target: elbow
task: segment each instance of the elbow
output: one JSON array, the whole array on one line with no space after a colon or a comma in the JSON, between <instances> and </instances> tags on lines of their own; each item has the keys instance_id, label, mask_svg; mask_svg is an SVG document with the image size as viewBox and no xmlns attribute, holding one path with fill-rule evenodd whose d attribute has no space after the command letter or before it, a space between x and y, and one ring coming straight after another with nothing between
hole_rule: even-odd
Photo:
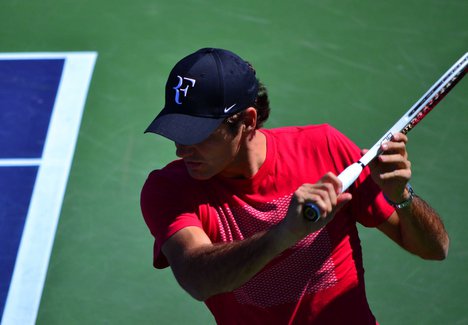
<instances>
[{"instance_id":1,"label":"elbow","mask_svg":"<svg viewBox=\"0 0 468 325\"><path fill-rule=\"evenodd\" d=\"M437 255L435 259L441 261L446 259L448 255L449 249L449 243L450 245L449 239L450 238L446 237L440 247L439 254Z\"/></svg>"},{"instance_id":2,"label":"elbow","mask_svg":"<svg viewBox=\"0 0 468 325\"><path fill-rule=\"evenodd\" d=\"M193 280L194 279L187 281L180 281L180 279L178 279L179 285L193 298L198 301L203 302L210 298L210 297L214 295L214 293L210 292L206 286L202 283L198 283Z\"/></svg>"},{"instance_id":3,"label":"elbow","mask_svg":"<svg viewBox=\"0 0 468 325\"><path fill-rule=\"evenodd\" d=\"M193 279L187 282L179 281L179 283L184 290L193 298L198 301L203 302L216 295L228 292L230 292L236 288L229 286L222 286L224 287L214 285L215 281L204 281L202 278L198 281L194 281Z\"/></svg>"},{"instance_id":4,"label":"elbow","mask_svg":"<svg viewBox=\"0 0 468 325\"><path fill-rule=\"evenodd\" d=\"M219 278L212 274L209 276L205 273L199 272L194 270L181 272L181 270L176 268L175 270L173 267L174 274L177 281L181 288L189 294L195 300L203 302L207 300L213 296L223 293L229 292L235 289L235 288L230 281L228 285L223 285L219 283L216 279Z\"/></svg>"},{"instance_id":5,"label":"elbow","mask_svg":"<svg viewBox=\"0 0 468 325\"><path fill-rule=\"evenodd\" d=\"M202 302L208 299L212 295L208 291L207 283L203 277L199 276L199 273L192 270L190 266L184 265L185 264L172 263L171 268L174 276L176 280L180 287L194 299Z\"/></svg>"},{"instance_id":6,"label":"elbow","mask_svg":"<svg viewBox=\"0 0 468 325\"><path fill-rule=\"evenodd\" d=\"M445 260L447 258L448 252L449 251L442 251L438 252L433 252L429 254L419 256L422 258L426 260L441 261Z\"/></svg>"},{"instance_id":7,"label":"elbow","mask_svg":"<svg viewBox=\"0 0 468 325\"><path fill-rule=\"evenodd\" d=\"M424 259L429 260L442 261L446 259L448 255L449 249L449 239L450 238L446 237L442 240L438 242L440 243L435 247L423 255L419 255Z\"/></svg>"}]
</instances>

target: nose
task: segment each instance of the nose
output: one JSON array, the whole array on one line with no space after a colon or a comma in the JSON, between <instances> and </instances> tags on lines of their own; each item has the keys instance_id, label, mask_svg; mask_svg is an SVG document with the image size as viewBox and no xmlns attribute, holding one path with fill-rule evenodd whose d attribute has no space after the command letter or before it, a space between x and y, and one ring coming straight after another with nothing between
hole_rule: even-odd
<instances>
[{"instance_id":1,"label":"nose","mask_svg":"<svg viewBox=\"0 0 468 325\"><path fill-rule=\"evenodd\" d=\"M184 158L189 157L192 152L192 147L187 145L183 145L178 143L175 143L176 149L176 156L183 159Z\"/></svg>"}]
</instances>

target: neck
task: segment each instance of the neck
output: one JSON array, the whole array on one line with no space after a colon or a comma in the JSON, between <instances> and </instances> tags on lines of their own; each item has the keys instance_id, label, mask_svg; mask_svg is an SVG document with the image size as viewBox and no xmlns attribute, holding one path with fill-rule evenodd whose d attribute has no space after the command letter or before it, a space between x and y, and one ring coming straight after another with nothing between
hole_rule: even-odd
<instances>
[{"instance_id":1,"label":"neck","mask_svg":"<svg viewBox=\"0 0 468 325\"><path fill-rule=\"evenodd\" d=\"M266 160L267 148L266 138L264 134L258 130L254 130L252 134L248 134L242 138L240 142L237 156L229 168L225 169L220 175L224 177L246 179L253 177L259 170L265 161Z\"/></svg>"}]
</instances>

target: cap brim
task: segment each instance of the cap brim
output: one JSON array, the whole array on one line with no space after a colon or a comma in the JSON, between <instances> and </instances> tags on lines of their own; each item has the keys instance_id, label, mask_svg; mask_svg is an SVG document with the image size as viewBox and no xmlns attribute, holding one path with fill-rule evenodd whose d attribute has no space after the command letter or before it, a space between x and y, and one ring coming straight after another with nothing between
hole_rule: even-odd
<instances>
[{"instance_id":1,"label":"cap brim","mask_svg":"<svg viewBox=\"0 0 468 325\"><path fill-rule=\"evenodd\" d=\"M150 132L158 134L167 138L179 144L186 145L193 145L201 142L208 138L217 128L225 118L220 118L216 119L203 117L198 117L182 114L166 114L157 116L145 131L145 133Z\"/></svg>"}]
</instances>

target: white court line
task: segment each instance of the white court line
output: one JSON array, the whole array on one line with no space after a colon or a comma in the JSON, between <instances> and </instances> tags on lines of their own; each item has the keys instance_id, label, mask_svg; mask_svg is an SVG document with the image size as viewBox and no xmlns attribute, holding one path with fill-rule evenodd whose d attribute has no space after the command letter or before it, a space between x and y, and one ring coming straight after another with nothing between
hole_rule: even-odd
<instances>
[{"instance_id":1,"label":"white court line","mask_svg":"<svg viewBox=\"0 0 468 325\"><path fill-rule=\"evenodd\" d=\"M29 159L30 158L25 158L23 159L0 159L0 167L11 167L32 166L38 166L42 163L42 159L37 159L33 158Z\"/></svg>"},{"instance_id":2,"label":"white court line","mask_svg":"<svg viewBox=\"0 0 468 325\"><path fill-rule=\"evenodd\" d=\"M81 119L94 66L97 56L96 52L64 52L66 53L12 54L0 55L0 59L49 59L60 58L65 60L62 76L59 86L43 152L21 241L1 324L6 325L33 325L36 319L47 271L56 230L79 130Z\"/></svg>"}]
</instances>

